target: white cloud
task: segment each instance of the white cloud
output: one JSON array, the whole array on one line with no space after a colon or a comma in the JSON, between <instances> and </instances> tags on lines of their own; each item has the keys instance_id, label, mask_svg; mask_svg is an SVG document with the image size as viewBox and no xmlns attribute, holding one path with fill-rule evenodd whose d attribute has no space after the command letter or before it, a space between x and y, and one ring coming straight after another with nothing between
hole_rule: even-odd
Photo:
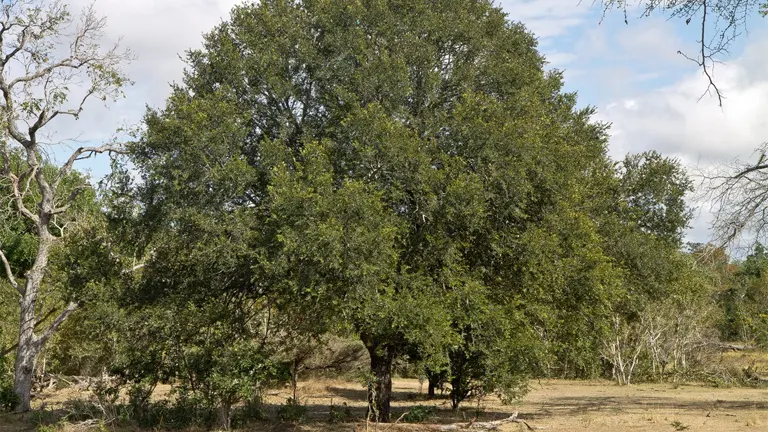
<instances>
[{"instance_id":1,"label":"white cloud","mask_svg":"<svg viewBox=\"0 0 768 432\"><path fill-rule=\"evenodd\" d=\"M96 102L88 105L78 121L63 119L51 125L57 131L56 138L76 138L81 141L100 141L109 138L118 127L125 124L134 125L139 122L146 106L160 107L169 93L169 83L180 80L184 64L179 58L187 49L200 46L203 34L228 17L230 9L242 0L96 0L95 9L109 20L105 43L109 43L122 37L122 44L130 48L139 58L127 67L128 76L137 83L126 90L126 98L105 108ZM563 33L583 23L590 10L586 3L579 6L577 0L504 0L498 3L510 14L510 19L523 21L543 40ZM569 54L551 54L550 59L559 66L573 59ZM73 12L89 5L92 0L69 0ZM100 171L105 168L103 163L87 163Z\"/></svg>"},{"instance_id":2,"label":"white cloud","mask_svg":"<svg viewBox=\"0 0 768 432\"><path fill-rule=\"evenodd\" d=\"M510 20L523 22L529 30L533 31L538 38L545 39L565 34L571 29L577 27L585 22L590 13L590 2L580 2L576 0L501 0L497 3L507 12Z\"/></svg>"},{"instance_id":3,"label":"white cloud","mask_svg":"<svg viewBox=\"0 0 768 432\"><path fill-rule=\"evenodd\" d=\"M628 95L614 100L599 111L598 119L612 122L611 155L615 158L622 158L627 153L655 149L666 155L677 157L690 168L701 168L739 158L744 159L751 157L755 148L768 139L768 59L763 55L768 47L768 43L758 35L752 35L754 43L750 44L739 57L725 64L717 66L714 77L716 83L725 96L724 106L719 108L716 97L705 95L700 101L699 98L707 88L708 81L700 70L692 69L689 74L672 85L647 92ZM703 207L689 235L690 240L707 241L707 223L711 218L707 207Z\"/></svg>"},{"instance_id":4,"label":"white cloud","mask_svg":"<svg viewBox=\"0 0 768 432\"><path fill-rule=\"evenodd\" d=\"M108 103L106 107L98 101L89 101L78 121L65 117L50 123L50 128L55 129L52 140L76 139L80 142L99 142L109 139L120 126L139 124L147 106L161 107L170 90L170 83L181 80L184 64L180 58L187 49L200 47L203 39L202 35L227 18L232 7L242 2L238 0L95 0L94 7L97 13L108 18L103 45L109 46L121 39L121 45L130 49L137 58L124 69L135 84L125 89L126 97L114 103ZM93 0L69 0L70 9L75 15L90 4ZM85 162L81 166L88 166L102 173L107 169L104 157L100 157L97 162ZM58 159L69 150L58 148L54 153Z\"/></svg>"}]
</instances>

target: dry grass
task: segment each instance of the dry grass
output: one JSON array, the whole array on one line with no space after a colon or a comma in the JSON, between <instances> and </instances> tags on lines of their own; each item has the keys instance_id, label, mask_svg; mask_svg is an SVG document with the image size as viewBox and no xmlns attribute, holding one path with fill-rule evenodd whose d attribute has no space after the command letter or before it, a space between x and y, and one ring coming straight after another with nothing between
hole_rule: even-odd
<instances>
[{"instance_id":1,"label":"dry grass","mask_svg":"<svg viewBox=\"0 0 768 432\"><path fill-rule=\"evenodd\" d=\"M753 351L735 351L722 353L720 359L720 363L725 366L737 369L742 369L750 366L755 372L761 375L768 376L768 352L755 350Z\"/></svg>"},{"instance_id":2,"label":"dry grass","mask_svg":"<svg viewBox=\"0 0 768 432\"><path fill-rule=\"evenodd\" d=\"M409 408L417 405L430 406L437 412L431 423L446 423L468 421L479 411L481 420L491 420L506 417L512 412L519 411L520 417L548 431L581 431L602 432L687 430L699 432L752 431L768 430L768 392L759 389L733 388L720 389L696 385L646 384L621 387L606 381L572 381L550 380L532 382L532 392L521 402L510 406L504 406L491 397L481 401L469 401L457 414L449 410L450 403L445 397L428 401L417 380L395 380L393 410L395 419ZM246 430L273 432L291 431L320 432L365 430L365 422L334 424L327 423L330 405L340 406L346 402L357 419L363 419L365 414L365 389L358 383L334 380L316 380L299 383L299 400L308 407L308 421L300 425L273 423L256 423ZM25 431L34 430L29 415L22 419L15 416L0 417L0 432ZM266 399L272 415L292 395L289 388L270 391ZM380 425L377 431L386 432L430 430L427 425ZM56 392L44 396L45 404L51 404L76 395L64 392ZM502 431L525 430L521 424L505 425Z\"/></svg>"}]
</instances>

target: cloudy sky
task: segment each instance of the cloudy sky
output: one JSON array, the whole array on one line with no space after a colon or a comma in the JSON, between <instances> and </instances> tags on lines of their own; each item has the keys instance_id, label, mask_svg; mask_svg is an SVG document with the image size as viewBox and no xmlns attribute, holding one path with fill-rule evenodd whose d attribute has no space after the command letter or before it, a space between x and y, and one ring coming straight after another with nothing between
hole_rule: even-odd
<instances>
[{"instance_id":1,"label":"cloudy sky","mask_svg":"<svg viewBox=\"0 0 768 432\"><path fill-rule=\"evenodd\" d=\"M513 20L524 22L539 37L540 47L554 68L565 70L567 89L579 91L581 104L598 107L598 119L612 122L611 156L618 159L628 153L654 149L678 158L691 168L750 155L754 148L768 138L768 118L764 110L768 102L768 60L764 54L768 45L764 20L756 16L748 22L750 33L738 40L724 64L718 66L715 78L727 97L724 108L718 108L716 100L708 97L698 100L706 85L702 75L695 65L677 54L678 50L691 53L696 47L696 26L661 16L637 20L641 10L630 9L628 26L620 12L609 13L601 23L602 10L590 0L500 0L500 4ZM127 71L136 84L127 90L127 97L106 109L95 104L89 106L77 122L59 122L58 133L84 141L97 141L111 136L118 124L137 124L146 105L160 107L169 92L168 84L180 78L183 64L177 55L201 44L201 35L226 18L230 9L242 0L96 0L95 8L109 18L108 39L122 36L124 44L133 50L137 57ZM689 241L707 241L708 210L705 206L699 210L693 227L687 235ZM103 159L83 165L99 178L107 169ZM89 4L91 0L71 0L73 10Z\"/></svg>"}]
</instances>

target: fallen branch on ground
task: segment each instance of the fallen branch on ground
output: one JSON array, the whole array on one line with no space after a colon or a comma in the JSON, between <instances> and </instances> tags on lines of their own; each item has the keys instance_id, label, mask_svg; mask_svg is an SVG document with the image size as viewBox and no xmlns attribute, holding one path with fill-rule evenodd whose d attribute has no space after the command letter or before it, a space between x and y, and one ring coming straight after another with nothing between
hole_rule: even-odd
<instances>
[{"instance_id":1,"label":"fallen branch on ground","mask_svg":"<svg viewBox=\"0 0 768 432\"><path fill-rule=\"evenodd\" d=\"M442 431L475 430L498 430L503 425L509 423L521 423L525 425L528 430L538 430L544 428L531 426L523 420L517 418L518 413L516 412L507 418L499 420L486 422L474 422L474 420L468 424L458 424L460 423L437 426L437 430Z\"/></svg>"}]
</instances>

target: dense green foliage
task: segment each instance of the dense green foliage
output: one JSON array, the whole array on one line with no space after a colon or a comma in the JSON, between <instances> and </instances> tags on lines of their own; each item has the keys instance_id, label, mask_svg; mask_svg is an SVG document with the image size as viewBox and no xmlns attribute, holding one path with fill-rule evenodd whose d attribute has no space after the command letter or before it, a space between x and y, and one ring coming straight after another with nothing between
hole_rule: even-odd
<instances>
[{"instance_id":1,"label":"dense green foliage","mask_svg":"<svg viewBox=\"0 0 768 432\"><path fill-rule=\"evenodd\" d=\"M147 248L163 239L142 276L156 294L182 292L186 301L236 292L259 303L273 302L282 315L313 315L313 333L343 328L358 334L370 352L377 414L388 419L390 378L393 360L408 354L436 368L451 364L455 386L454 405L480 389L513 397L525 389L522 380L542 353L536 331L600 335L600 316L606 314L621 277L602 250L595 220L590 220L596 176L611 176L603 125L588 122L592 110L575 108L575 94L561 94L561 75L544 71L544 59L537 53L535 40L522 25L508 22L501 11L485 2L304 2L273 1L235 8L231 18L207 36L204 50L189 53L190 70L163 110L147 114L147 131L134 148L134 162L144 181L138 188L143 223L148 227ZM209 277L221 274L224 284Z\"/></svg>"},{"instance_id":2,"label":"dense green foliage","mask_svg":"<svg viewBox=\"0 0 768 432\"><path fill-rule=\"evenodd\" d=\"M446 384L454 410L467 398L495 395L508 402L525 394L529 377L612 378L625 385L636 379L664 379L701 365L701 347L718 338L764 340L765 252L760 248L734 271L727 256L717 261L701 247L683 253L682 238L692 215L684 200L692 185L680 163L654 152L634 154L617 163L607 156L607 125L592 121L593 108L578 108L576 94L563 92L562 74L548 69L532 34L487 1L267 0L235 7L230 18L205 36L203 49L187 52L188 69L162 109L149 109L127 157L115 163L98 196L83 194L73 232L56 249L40 309L77 301L85 310L69 319L44 353L49 368L61 373L92 375L108 372L128 393L130 416L143 426L203 424L228 428L242 416L262 416L259 404L267 387L292 382L294 395L277 413L285 421L302 421L306 409L295 396L298 375L308 370L352 370L364 346L371 420L389 421L392 374L403 363L429 377L431 385ZM21 278L36 241L20 217L0 212L0 242ZM153 402L149 397L160 382L172 384L173 401ZM0 295L0 310L11 308L13 291ZM408 414L413 421L425 420L431 413L416 410ZM331 408L331 421L339 421L341 412ZM332 350L330 340L346 341Z\"/></svg>"}]
</instances>

